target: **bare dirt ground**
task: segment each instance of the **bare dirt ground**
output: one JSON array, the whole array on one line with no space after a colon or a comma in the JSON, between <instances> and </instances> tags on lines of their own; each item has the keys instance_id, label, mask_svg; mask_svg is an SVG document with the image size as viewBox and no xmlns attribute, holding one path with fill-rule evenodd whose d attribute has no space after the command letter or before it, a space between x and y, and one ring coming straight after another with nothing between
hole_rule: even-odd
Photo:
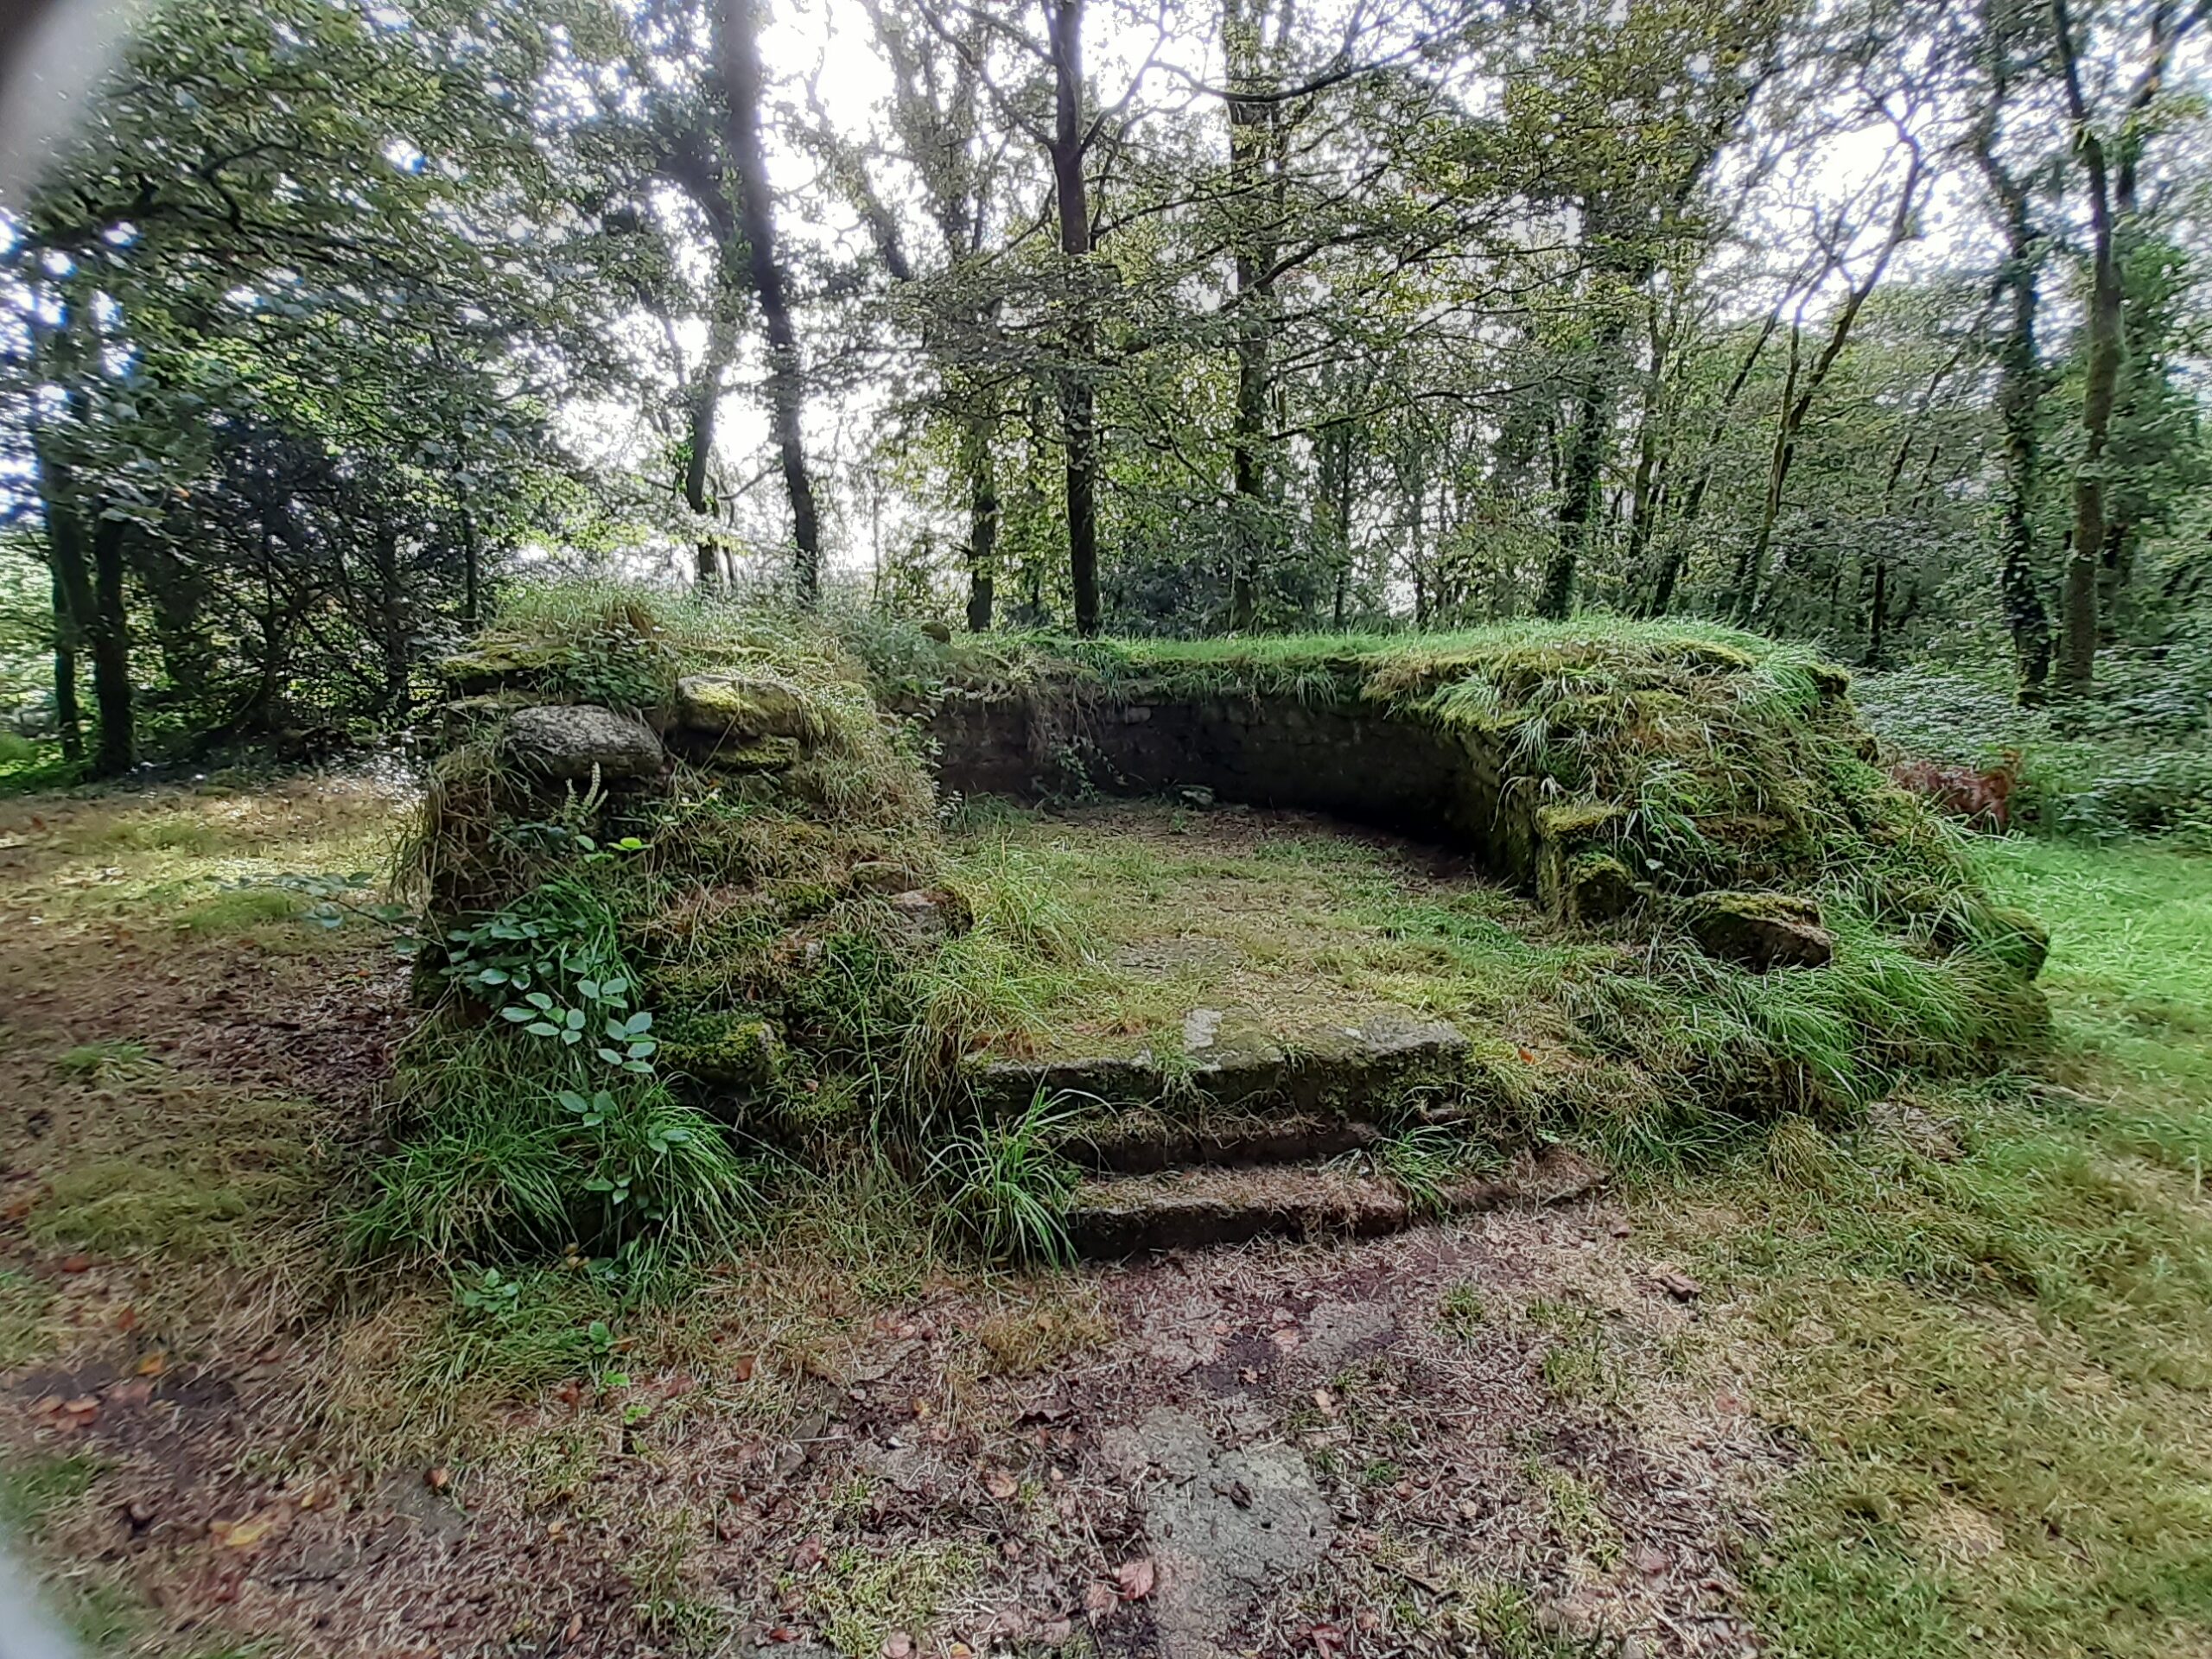
<instances>
[{"instance_id":1,"label":"bare dirt ground","mask_svg":"<svg viewBox=\"0 0 2212 1659\"><path fill-rule=\"evenodd\" d=\"M327 1214L376 1133L378 1086L404 1026L404 968L366 930L320 935L278 915L231 931L194 924L194 891L165 889L143 849L112 851L117 824L218 811L194 798L16 807L0 824L0 1253L9 1489L63 1601L115 1650L356 1655L1096 1652L1112 1654L1713 1654L1756 1651L1732 1569L1761 1548L1758 1494L1788 1458L1753 1411L1727 1335L1731 1316L1653 1249L1633 1210L1605 1198L1346 1245L1276 1243L1032 1278L981 1274L933 1257L913 1228L864 1219L833 1193L671 1309L638 1316L621 1336L622 1376L525 1382L467 1370L448 1281L369 1282L339 1268ZM219 824L243 857L306 860L391 809L301 790L268 807L270 845Z\"/></svg>"}]
</instances>

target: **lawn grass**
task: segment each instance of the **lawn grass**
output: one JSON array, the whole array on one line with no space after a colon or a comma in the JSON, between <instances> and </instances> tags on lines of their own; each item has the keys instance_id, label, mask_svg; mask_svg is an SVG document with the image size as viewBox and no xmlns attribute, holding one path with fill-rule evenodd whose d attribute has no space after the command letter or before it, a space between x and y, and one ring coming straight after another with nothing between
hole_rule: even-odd
<instances>
[{"instance_id":1,"label":"lawn grass","mask_svg":"<svg viewBox=\"0 0 2212 1659\"><path fill-rule=\"evenodd\" d=\"M1707 1195L1720 1201L1674 1224L1673 1231L1738 1299L1732 1333L1752 1352L1763 1407L1806 1454L1774 1499L1775 1535L1747 1546L1747 1580L1777 1652L1806 1656L2161 1656L2212 1651L2212 1216L2202 1178L2212 1127L2212 861L2145 844L2094 846L2018 840L1987 843L1977 860L1999 895L2037 906L2055 936L2048 980L2060 1046L2053 1080L1922 1093L1885 1104L1856 1135L1833 1140L1789 1128Z\"/></svg>"}]
</instances>

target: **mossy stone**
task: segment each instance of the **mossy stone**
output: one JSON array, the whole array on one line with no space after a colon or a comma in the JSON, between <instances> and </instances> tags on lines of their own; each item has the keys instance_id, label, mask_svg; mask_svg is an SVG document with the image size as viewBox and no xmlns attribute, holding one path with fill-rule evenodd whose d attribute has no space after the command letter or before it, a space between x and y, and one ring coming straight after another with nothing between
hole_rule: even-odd
<instances>
[{"instance_id":1,"label":"mossy stone","mask_svg":"<svg viewBox=\"0 0 2212 1659\"><path fill-rule=\"evenodd\" d=\"M633 717L593 704L557 704L517 709L508 718L499 741L501 757L519 770L555 782L585 782L594 775L609 783L647 777L658 772L664 758L660 741L649 727Z\"/></svg>"},{"instance_id":2,"label":"mossy stone","mask_svg":"<svg viewBox=\"0 0 2212 1659\"><path fill-rule=\"evenodd\" d=\"M781 772L795 766L802 757L803 750L798 740L783 736L766 736L737 745L722 744L714 750L709 764L719 770L741 772Z\"/></svg>"},{"instance_id":3,"label":"mossy stone","mask_svg":"<svg viewBox=\"0 0 2212 1659\"><path fill-rule=\"evenodd\" d=\"M1605 853L1586 853L1575 857L1567 867L1559 899L1560 907L1567 920L1586 924L1608 922L1618 918L1634 907L1640 897L1632 874L1620 860Z\"/></svg>"},{"instance_id":4,"label":"mossy stone","mask_svg":"<svg viewBox=\"0 0 2212 1659\"><path fill-rule=\"evenodd\" d=\"M787 682L764 676L717 672L691 675L678 682L677 715L684 728L709 738L753 741L772 738L804 744L819 738L823 727L818 713L803 691Z\"/></svg>"},{"instance_id":5,"label":"mossy stone","mask_svg":"<svg viewBox=\"0 0 2212 1659\"><path fill-rule=\"evenodd\" d=\"M748 1014L698 1014L671 1018L658 1053L662 1066L705 1084L736 1090L760 1090L772 1087L782 1071L785 1049L774 1027L766 1019Z\"/></svg>"},{"instance_id":6,"label":"mossy stone","mask_svg":"<svg viewBox=\"0 0 2212 1659\"><path fill-rule=\"evenodd\" d=\"M463 696L480 696L502 690L543 686L572 659L567 645L508 641L486 645L446 658L439 666L440 675Z\"/></svg>"},{"instance_id":7,"label":"mossy stone","mask_svg":"<svg viewBox=\"0 0 2212 1659\"><path fill-rule=\"evenodd\" d=\"M1789 893L1723 890L1701 893L1685 906L1683 919L1693 938L1708 955L1741 963L1760 973L1778 966L1825 966L1834 957L1834 938L1821 924L1819 907L1811 900Z\"/></svg>"}]
</instances>

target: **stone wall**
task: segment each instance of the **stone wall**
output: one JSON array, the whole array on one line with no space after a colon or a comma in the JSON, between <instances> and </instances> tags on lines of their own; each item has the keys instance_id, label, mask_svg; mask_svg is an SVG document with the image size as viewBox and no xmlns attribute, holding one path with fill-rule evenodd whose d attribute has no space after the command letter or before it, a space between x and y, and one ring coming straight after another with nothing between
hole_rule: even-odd
<instances>
[{"instance_id":1,"label":"stone wall","mask_svg":"<svg viewBox=\"0 0 2212 1659\"><path fill-rule=\"evenodd\" d=\"M1201 788L1224 802L1318 810L1468 851L1491 872L1536 892L1544 864L1534 779L1516 777L1497 741L1372 704L1307 702L1294 696L1243 693L1184 697L1157 691L1110 698L1047 688L1001 697L950 691L928 714L943 786L950 790L1030 798L1083 786L1122 795L1166 795Z\"/></svg>"}]
</instances>

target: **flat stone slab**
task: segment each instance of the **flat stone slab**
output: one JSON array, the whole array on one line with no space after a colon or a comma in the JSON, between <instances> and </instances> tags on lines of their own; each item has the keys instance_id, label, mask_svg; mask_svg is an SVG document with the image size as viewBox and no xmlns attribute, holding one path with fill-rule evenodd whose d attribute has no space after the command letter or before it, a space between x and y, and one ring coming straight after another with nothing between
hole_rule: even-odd
<instances>
[{"instance_id":1,"label":"flat stone slab","mask_svg":"<svg viewBox=\"0 0 2212 1659\"><path fill-rule=\"evenodd\" d=\"M1336 1535L1334 1515L1300 1453L1281 1445L1219 1447L1202 1421L1191 1413L1162 1405L1103 1436L1103 1447L1141 1504L1146 1546L1156 1574L1149 1604L1161 1659L1210 1659L1264 1592L1320 1560Z\"/></svg>"},{"instance_id":2,"label":"flat stone slab","mask_svg":"<svg viewBox=\"0 0 2212 1659\"><path fill-rule=\"evenodd\" d=\"M1195 1123L1146 1108L1078 1120L1054 1137L1052 1150L1081 1167L1108 1173L1141 1174L1196 1165L1230 1167L1290 1163L1335 1157L1370 1147L1385 1138L1385 1130L1372 1122L1335 1116L1294 1113L1214 1117Z\"/></svg>"},{"instance_id":3,"label":"flat stone slab","mask_svg":"<svg viewBox=\"0 0 2212 1659\"><path fill-rule=\"evenodd\" d=\"M1275 1033L1226 1010L1198 1008L1184 1019L1180 1052L1165 1056L1147 1048L1128 1056L986 1060L970 1068L969 1080L979 1106L988 1116L1018 1116L1039 1094L1065 1094L1112 1106L1174 1104L1333 1113L1339 1116L1354 1103L1370 1114L1389 1106L1393 1096L1425 1085L1447 1084L1456 1077L1470 1047L1466 1036L1450 1023L1397 1011L1370 1012L1356 1023L1310 1025Z\"/></svg>"},{"instance_id":4,"label":"flat stone slab","mask_svg":"<svg viewBox=\"0 0 2212 1659\"><path fill-rule=\"evenodd\" d=\"M1200 1248L1275 1235L1322 1237L1379 1236L1444 1215L1466 1215L1512 1205L1540 1205L1567 1201L1592 1192L1604 1181L1604 1170L1568 1149L1554 1147L1517 1159L1501 1175L1470 1179L1445 1189L1435 1208L1417 1208L1389 1181L1330 1165L1278 1165L1249 1169L1196 1168L1141 1175L1109 1176L1083 1182L1074 1192L1067 1218L1070 1236L1078 1251L1093 1257L1118 1258L1147 1251Z\"/></svg>"}]
</instances>

